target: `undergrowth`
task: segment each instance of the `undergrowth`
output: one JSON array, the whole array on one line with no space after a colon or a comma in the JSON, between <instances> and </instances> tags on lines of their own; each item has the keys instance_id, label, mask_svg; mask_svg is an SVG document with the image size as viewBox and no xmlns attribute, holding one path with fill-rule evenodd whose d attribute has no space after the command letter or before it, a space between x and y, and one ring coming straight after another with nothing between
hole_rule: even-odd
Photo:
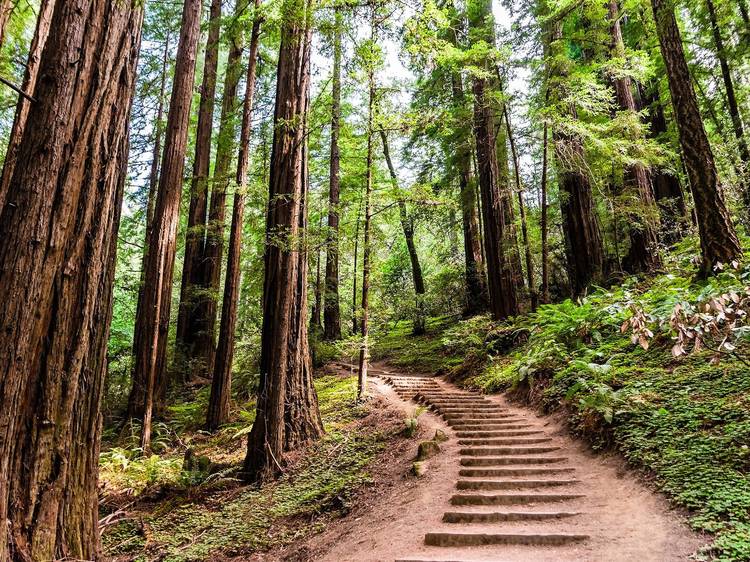
<instances>
[{"instance_id":1,"label":"undergrowth","mask_svg":"<svg viewBox=\"0 0 750 562\"><path fill-rule=\"evenodd\" d=\"M367 468L399 429L399 425L382 427L362 422L371 413L370 408L356 404L356 379L330 375L318 378L315 382L326 433L325 437L305 454L291 460L291 465L281 480L258 487L243 486L236 482L213 489L193 480L181 470L182 453L179 447L166 447L162 455L139 457L137 451L116 447L104 452L101 457L101 480L112 496L118 492L134 496L137 506L128 510L128 517L106 529L102 538L105 555L124 560L147 560L156 556L161 560L176 562L208 559L212 555L239 556L286 544L321 529L325 521L344 515L351 509L356 492L371 479ZM214 462L217 458L238 466L244 456L246 439L254 414L250 403L239 412L234 421L213 437L197 432L187 437L198 455L208 455ZM181 414L171 422L182 426L190 416L180 409ZM156 501L149 500L149 495L156 495Z\"/></svg>"},{"instance_id":2,"label":"undergrowth","mask_svg":"<svg viewBox=\"0 0 750 562\"><path fill-rule=\"evenodd\" d=\"M727 353L721 344L711 350L702 345L687 355L673 357L672 349L676 337L672 315L676 304L704 315L722 315L709 307L710 300L732 291L743 291L750 283L750 268L727 268L707 280L697 279L691 260L695 241L687 240L668 259L665 273L647 281L632 278L611 289L597 289L583 299L541 306L537 311L502 323L493 323L485 316L446 325L428 337L431 370L449 370L449 376L465 385L489 392L506 391L547 411L565 409L572 430L586 437L595 448L616 447L633 465L651 472L657 485L678 505L691 510L691 523L696 529L715 533L715 540L701 555L720 560L750 560L750 373L744 359L750 349L750 338L745 320L720 335L733 342ZM396 340L386 346L401 365L425 366L425 361L412 350L411 341ZM647 328L632 338L625 321L637 314ZM689 320L697 325L707 318ZM712 334L701 334L707 342Z\"/></svg>"}]
</instances>

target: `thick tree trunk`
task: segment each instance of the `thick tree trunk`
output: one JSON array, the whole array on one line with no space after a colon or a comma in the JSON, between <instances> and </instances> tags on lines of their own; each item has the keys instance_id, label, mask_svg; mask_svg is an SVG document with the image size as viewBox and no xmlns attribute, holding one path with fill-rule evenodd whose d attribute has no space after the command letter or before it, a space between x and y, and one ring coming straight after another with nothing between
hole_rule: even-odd
<instances>
[{"instance_id":1,"label":"thick tree trunk","mask_svg":"<svg viewBox=\"0 0 750 562\"><path fill-rule=\"evenodd\" d=\"M382 142L384 156L389 170L393 187L397 194L397 201L399 209L401 226L404 233L411 264L412 276L416 298L416 312L413 329L415 336L425 333L424 295L426 291L422 270L416 248L413 223L408 214L405 201L399 192L399 183L395 168L391 159L386 131L381 130L380 134Z\"/></svg>"},{"instance_id":2,"label":"thick tree trunk","mask_svg":"<svg viewBox=\"0 0 750 562\"><path fill-rule=\"evenodd\" d=\"M251 35L238 157L238 164L236 178L236 190L234 194L232 219L229 242L228 257L218 343L207 415L207 429L212 432L228 421L231 397L231 374L234 350L234 343L240 287L240 264L246 187L248 178L250 142L252 130L252 120L260 30L262 20L259 11L261 0L255 0L255 13Z\"/></svg>"},{"instance_id":3,"label":"thick tree trunk","mask_svg":"<svg viewBox=\"0 0 750 562\"><path fill-rule=\"evenodd\" d=\"M133 1L71 0L54 4L50 35L39 63L39 82L32 92L36 101L28 112L0 221L0 322L4 333L0 345L0 482L0 560L34 561L99 558L97 476L101 424L100 409L106 365L117 234L127 164L129 115L134 88L142 19L141 4Z\"/></svg>"},{"instance_id":4,"label":"thick tree trunk","mask_svg":"<svg viewBox=\"0 0 750 562\"><path fill-rule=\"evenodd\" d=\"M641 164L633 164L624 170L624 184L626 195L632 193L633 198L639 201L644 210L643 214L631 214L628 218L629 226L630 248L623 268L630 272L644 272L653 271L661 265L658 249L658 241L652 218L658 213L646 168ZM608 4L612 42L611 51L614 57L624 59L626 55L620 24L620 13L618 0L609 0ZM636 113L637 109L633 94L631 80L626 75L614 78L615 95L619 106L624 111Z\"/></svg>"},{"instance_id":5,"label":"thick tree trunk","mask_svg":"<svg viewBox=\"0 0 750 562\"><path fill-rule=\"evenodd\" d=\"M542 282L541 297L542 303L546 304L550 303L549 284L549 268L548 223L548 205L547 201L548 181L548 126L545 121L543 131L543 148L542 161L541 184L541 217L540 221L541 237Z\"/></svg>"},{"instance_id":6,"label":"thick tree trunk","mask_svg":"<svg viewBox=\"0 0 750 562\"><path fill-rule=\"evenodd\" d=\"M374 132L373 128L374 118L375 88L374 71L371 67L368 74L369 92L367 134L366 179L364 209L364 228L362 278L361 313L360 326L362 337L358 368L358 400L365 400L368 393L367 388L370 353L369 346L369 304L371 245L371 203L373 183L373 154ZM375 10L373 6L371 24L371 41L375 42Z\"/></svg>"},{"instance_id":7,"label":"thick tree trunk","mask_svg":"<svg viewBox=\"0 0 750 562\"><path fill-rule=\"evenodd\" d=\"M242 32L239 18L246 8L248 0L241 0L236 3L234 19L230 22L228 32L229 48L224 85L220 123L217 141L216 157L207 227L200 274L200 295L195 316L196 328L191 358L198 374L204 376L213 372L216 347L216 325L223 256L226 206L226 193L231 181L231 171L232 155L235 148L235 119L237 90L242 73L241 58L243 49Z\"/></svg>"},{"instance_id":8,"label":"thick tree trunk","mask_svg":"<svg viewBox=\"0 0 750 562\"><path fill-rule=\"evenodd\" d=\"M713 0L706 0L706 4L712 31L715 50L719 62L726 95L727 107L732 123L732 127L736 138L739 156L742 163L741 170L744 172L739 179L743 194L743 199L745 206L743 216L746 223L750 224L750 178L747 169L750 165L750 155L736 96L733 79L729 66Z\"/></svg>"},{"instance_id":9,"label":"thick tree trunk","mask_svg":"<svg viewBox=\"0 0 750 562\"><path fill-rule=\"evenodd\" d=\"M328 230L326 242L326 258L324 312L324 339L329 341L341 339L341 318L339 298L339 214L340 192L340 156L339 145L341 110L341 77L343 20L341 8L338 4L335 8L334 53L332 87L330 162L329 175L329 195Z\"/></svg>"},{"instance_id":10,"label":"thick tree trunk","mask_svg":"<svg viewBox=\"0 0 750 562\"><path fill-rule=\"evenodd\" d=\"M54 0L42 0L39 9L35 32L31 44L23 82L21 88L25 92L33 92L35 88L43 50L49 34L54 4ZM0 211L2 210L14 169L18 150L32 103L23 96L19 96L13 123L4 160L2 174L0 178Z\"/></svg>"},{"instance_id":11,"label":"thick tree trunk","mask_svg":"<svg viewBox=\"0 0 750 562\"><path fill-rule=\"evenodd\" d=\"M474 105L474 128L476 143L480 192L482 204L484 240L490 307L494 319L501 319L517 314L519 310L512 258L515 242L509 235L512 231L512 225L508 223L508 205L500 185L500 173L498 162L494 107L487 80L480 76L474 76L473 81ZM475 32L491 46L495 44L493 21L490 2L486 0L475 0L469 7L469 22L470 30Z\"/></svg>"},{"instance_id":12,"label":"thick tree trunk","mask_svg":"<svg viewBox=\"0 0 750 562\"><path fill-rule=\"evenodd\" d=\"M261 480L274 477L282 470L283 454L286 450L306 444L320 437L323 431L312 380L312 367L308 348L307 311L307 254L302 246L306 225L307 173L306 122L309 105L311 24L313 6L311 0L285 0L282 11L285 16L281 31L281 43L278 63L274 134L266 231L265 268L260 370L261 377L256 419L248 439L248 449L244 464L245 477L250 480Z\"/></svg>"},{"instance_id":13,"label":"thick tree trunk","mask_svg":"<svg viewBox=\"0 0 750 562\"><path fill-rule=\"evenodd\" d=\"M134 341L134 359L133 384L129 401L129 415L143 418L141 446L145 453L150 447L150 432L155 398L161 396L166 380L165 365L176 241L184 164L187 142L197 46L200 33L201 0L187 0L184 6L167 125L155 213L149 246L144 288L142 314L136 318L136 333L139 337Z\"/></svg>"},{"instance_id":14,"label":"thick tree trunk","mask_svg":"<svg viewBox=\"0 0 750 562\"><path fill-rule=\"evenodd\" d=\"M589 284L602 281L604 266L604 251L598 218L596 212L590 180L586 172L585 156L581 140L556 128L553 132L554 149L558 168L558 177L569 280L573 296L578 296L585 292ZM558 84L567 76L567 70L565 65L555 60L565 58L561 38L561 24L558 20L553 26L546 49L553 57L553 67L549 69L550 78L555 78ZM558 87L549 89L549 94L553 101L559 101L564 95ZM568 118L577 119L575 109L571 108Z\"/></svg>"},{"instance_id":15,"label":"thick tree trunk","mask_svg":"<svg viewBox=\"0 0 750 562\"><path fill-rule=\"evenodd\" d=\"M505 119L514 167L515 182L519 208L525 256L527 279L529 289L531 304L531 310L535 311L538 305L538 295L534 279L534 272L532 255L529 237L525 206L523 198L523 188L520 177L520 164L510 121L509 113L506 106L504 109Z\"/></svg>"},{"instance_id":16,"label":"thick tree trunk","mask_svg":"<svg viewBox=\"0 0 750 562\"><path fill-rule=\"evenodd\" d=\"M214 116L222 11L221 0L212 0L209 13L208 34L205 51L201 95L199 104L192 178L190 190L190 201L188 213L179 307L176 334L177 349L183 353L186 360L193 359L195 339L201 328L198 316L198 309L206 229L210 170L212 135ZM188 369L180 369L184 378L190 374Z\"/></svg>"},{"instance_id":17,"label":"thick tree trunk","mask_svg":"<svg viewBox=\"0 0 750 562\"><path fill-rule=\"evenodd\" d=\"M725 203L712 150L700 114L692 84L672 3L667 0L651 0L662 54L665 64L683 156L683 160L691 186L699 228L702 257L702 273L711 274L716 263L728 263L740 257L741 251L737 236Z\"/></svg>"}]
</instances>

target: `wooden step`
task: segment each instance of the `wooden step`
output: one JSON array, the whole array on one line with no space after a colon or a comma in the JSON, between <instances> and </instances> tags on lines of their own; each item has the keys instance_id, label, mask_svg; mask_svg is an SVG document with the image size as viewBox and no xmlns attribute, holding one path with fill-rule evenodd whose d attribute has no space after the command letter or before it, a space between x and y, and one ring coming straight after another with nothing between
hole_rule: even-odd
<instances>
[{"instance_id":1,"label":"wooden step","mask_svg":"<svg viewBox=\"0 0 750 562\"><path fill-rule=\"evenodd\" d=\"M503 430L487 431L480 431L482 430L471 431L457 430L456 433L457 437L468 439L493 438L511 437L520 436L545 434L543 430L526 430L522 429L518 430L510 429L501 429Z\"/></svg>"},{"instance_id":2,"label":"wooden step","mask_svg":"<svg viewBox=\"0 0 750 562\"><path fill-rule=\"evenodd\" d=\"M443 522L448 523L489 523L508 522L539 521L559 519L567 518L579 515L581 513L575 512L560 511L546 512L510 512L506 511L500 512L495 511L491 512L467 512L452 511L444 513Z\"/></svg>"},{"instance_id":3,"label":"wooden step","mask_svg":"<svg viewBox=\"0 0 750 562\"><path fill-rule=\"evenodd\" d=\"M580 483L580 480L570 479L540 480L490 480L483 479L479 480L458 480L456 487L460 490L485 490L490 491L520 489L532 489L575 485Z\"/></svg>"},{"instance_id":4,"label":"wooden step","mask_svg":"<svg viewBox=\"0 0 750 562\"><path fill-rule=\"evenodd\" d=\"M498 412L483 412L472 410L466 410L464 411L442 412L444 419L449 420L471 421L502 420L513 418L517 415L515 414L500 411Z\"/></svg>"},{"instance_id":5,"label":"wooden step","mask_svg":"<svg viewBox=\"0 0 750 562\"><path fill-rule=\"evenodd\" d=\"M459 445L478 446L492 446L515 445L537 444L551 442L553 438L543 437L510 437L506 438L496 438L474 439L459 439Z\"/></svg>"},{"instance_id":6,"label":"wooden step","mask_svg":"<svg viewBox=\"0 0 750 562\"><path fill-rule=\"evenodd\" d=\"M517 464L526 465L539 465L564 462L569 459L566 457L520 456L521 457L508 456L503 457L465 457L460 460L461 466L478 466L487 467L513 465Z\"/></svg>"},{"instance_id":7,"label":"wooden step","mask_svg":"<svg viewBox=\"0 0 750 562\"><path fill-rule=\"evenodd\" d=\"M493 468L464 468L459 471L459 477L504 477L523 476L546 475L553 475L563 473L570 473L576 470L572 467L535 467Z\"/></svg>"},{"instance_id":8,"label":"wooden step","mask_svg":"<svg viewBox=\"0 0 750 562\"><path fill-rule=\"evenodd\" d=\"M451 497L451 504L454 505L517 505L541 503L548 503L566 501L586 497L582 494L530 494L516 493L514 494L456 494Z\"/></svg>"},{"instance_id":9,"label":"wooden step","mask_svg":"<svg viewBox=\"0 0 750 562\"><path fill-rule=\"evenodd\" d=\"M425 534L425 544L431 546L440 546L444 547L457 546L509 545L532 545L557 546L584 541L590 537L586 535L561 533L555 534L533 533L463 533L436 532Z\"/></svg>"},{"instance_id":10,"label":"wooden step","mask_svg":"<svg viewBox=\"0 0 750 562\"><path fill-rule=\"evenodd\" d=\"M530 446L526 447L468 447L460 449L459 454L463 456L493 456L539 454L557 451L561 447L553 446Z\"/></svg>"}]
</instances>

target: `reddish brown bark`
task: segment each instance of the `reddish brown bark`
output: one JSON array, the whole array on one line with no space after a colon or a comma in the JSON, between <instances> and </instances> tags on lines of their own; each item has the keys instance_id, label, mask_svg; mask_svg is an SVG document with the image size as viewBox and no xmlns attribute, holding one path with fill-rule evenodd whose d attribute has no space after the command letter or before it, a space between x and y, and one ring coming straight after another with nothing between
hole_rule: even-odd
<instances>
[{"instance_id":1,"label":"reddish brown bark","mask_svg":"<svg viewBox=\"0 0 750 562\"><path fill-rule=\"evenodd\" d=\"M42 54L49 32L54 4L53 0L42 0L39 9L35 32L30 48L23 82L21 88L25 92L33 92L35 88ZM19 96L18 102L5 156L0 184L0 211L3 205L14 169L17 153L31 106L31 102L23 96Z\"/></svg>"},{"instance_id":2,"label":"reddish brown bark","mask_svg":"<svg viewBox=\"0 0 750 562\"><path fill-rule=\"evenodd\" d=\"M312 2L308 0L285 0L282 10L285 17L282 23L280 48L277 71L277 85L266 232L265 266L260 371L260 386L256 417L248 441L248 449L244 464L245 477L251 481L276 477L282 469L283 453L319 438L323 431L312 380L312 367L309 354L307 320L307 258L303 239L306 226L307 178L306 118L309 104Z\"/></svg>"},{"instance_id":3,"label":"reddish brown bark","mask_svg":"<svg viewBox=\"0 0 750 562\"><path fill-rule=\"evenodd\" d=\"M724 201L723 190L719 179L714 157L701 117L691 79L672 3L667 0L651 0L662 54L665 64L683 156L683 161L690 182L700 234L703 274L710 274L717 263L728 263L741 256L741 248L732 222Z\"/></svg>"},{"instance_id":4,"label":"reddish brown bark","mask_svg":"<svg viewBox=\"0 0 750 562\"><path fill-rule=\"evenodd\" d=\"M13 0L0 0L0 46L2 46L4 42L6 33L6 28L12 14L14 4Z\"/></svg>"},{"instance_id":5,"label":"reddish brown bark","mask_svg":"<svg viewBox=\"0 0 750 562\"><path fill-rule=\"evenodd\" d=\"M193 348L197 334L201 329L197 311L199 298L206 229L213 121L214 116L221 21L221 0L212 0L209 13L208 34L206 46L195 145L195 154L190 192L190 204L188 214L179 308L176 333L177 346L188 361L195 356ZM184 376L189 374L188 369L180 369Z\"/></svg>"},{"instance_id":6,"label":"reddish brown bark","mask_svg":"<svg viewBox=\"0 0 750 562\"><path fill-rule=\"evenodd\" d=\"M201 0L187 0L184 7L175 67L175 72L167 121L164 151L161 168L153 226L150 238L144 288L142 314L136 318L136 333L138 337L134 343L134 359L133 384L129 401L129 413L132 417L143 417L142 447L145 452L150 448L150 431L155 399L161 395L166 378L165 367L170 305L183 172L187 141L197 47L200 33Z\"/></svg>"},{"instance_id":7,"label":"reddish brown bark","mask_svg":"<svg viewBox=\"0 0 750 562\"><path fill-rule=\"evenodd\" d=\"M234 350L234 343L240 287L240 265L245 199L248 175L250 142L252 130L252 120L261 20L259 9L262 0L255 0L255 14L251 35L245 93L243 107L235 191L233 199L233 209L229 243L223 302L218 343L207 415L207 428L213 431L228 420L231 396L231 374Z\"/></svg>"},{"instance_id":8,"label":"reddish brown bark","mask_svg":"<svg viewBox=\"0 0 750 562\"><path fill-rule=\"evenodd\" d=\"M55 3L50 26L57 31L49 37L39 64L38 81L33 91L36 101L28 112L0 221L0 320L4 333L0 346L0 478L0 560L96 559L99 555L97 477L100 430L100 405L105 374L117 234L127 162L129 114L133 95L142 17L141 5L135 1L73 0Z\"/></svg>"},{"instance_id":9,"label":"reddish brown bark","mask_svg":"<svg viewBox=\"0 0 750 562\"><path fill-rule=\"evenodd\" d=\"M343 20L341 8L338 4L335 8L334 51L332 86L331 131L329 183L329 195L328 230L326 244L325 292L324 303L324 340L336 340L341 339L341 317L339 299L339 214L340 192L340 156L339 145L341 110L341 80Z\"/></svg>"},{"instance_id":10,"label":"reddish brown bark","mask_svg":"<svg viewBox=\"0 0 750 562\"><path fill-rule=\"evenodd\" d=\"M548 205L547 201L548 181L548 126L545 121L543 131L543 145L541 181L541 217L540 221L541 237L542 280L541 299L542 303L546 304L550 303L549 284L549 262L548 229Z\"/></svg>"},{"instance_id":11,"label":"reddish brown bark","mask_svg":"<svg viewBox=\"0 0 750 562\"><path fill-rule=\"evenodd\" d=\"M652 271L661 265L658 249L658 241L653 222L653 216L658 214L647 170L642 164L637 163L627 167L624 171L624 186L626 195L633 194L638 200L644 211L642 214L630 214L628 218L629 226L630 248L622 266L628 272L645 272ZM618 0L610 0L608 4L612 42L611 51L614 57L624 59L626 55L619 18L619 9ZM614 79L615 94L620 109L635 114L637 110L630 78L626 76L619 76Z\"/></svg>"}]
</instances>

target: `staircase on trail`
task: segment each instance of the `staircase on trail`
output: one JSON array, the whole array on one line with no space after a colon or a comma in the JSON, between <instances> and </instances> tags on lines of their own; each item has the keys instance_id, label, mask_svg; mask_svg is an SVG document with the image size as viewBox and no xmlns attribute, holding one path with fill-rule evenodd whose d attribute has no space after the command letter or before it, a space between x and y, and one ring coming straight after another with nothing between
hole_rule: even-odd
<instances>
[{"instance_id":1,"label":"staircase on trail","mask_svg":"<svg viewBox=\"0 0 750 562\"><path fill-rule=\"evenodd\" d=\"M575 478L575 469L566 465L567 457L541 427L512 413L501 405L475 392L461 390L430 377L385 374L378 374L402 399L422 404L444 419L458 440L460 469L456 489L444 513L440 527L425 535L424 542L430 553L430 558L404 558L395 562L445 561L441 551L453 558L458 550L476 554L478 547L522 546L559 547L581 543L590 537L571 530L569 523L582 515L576 508L576 501L584 497L581 482ZM481 559L497 560L503 549L492 550L492 558L486 558L487 553L481 554Z\"/></svg>"}]
</instances>

